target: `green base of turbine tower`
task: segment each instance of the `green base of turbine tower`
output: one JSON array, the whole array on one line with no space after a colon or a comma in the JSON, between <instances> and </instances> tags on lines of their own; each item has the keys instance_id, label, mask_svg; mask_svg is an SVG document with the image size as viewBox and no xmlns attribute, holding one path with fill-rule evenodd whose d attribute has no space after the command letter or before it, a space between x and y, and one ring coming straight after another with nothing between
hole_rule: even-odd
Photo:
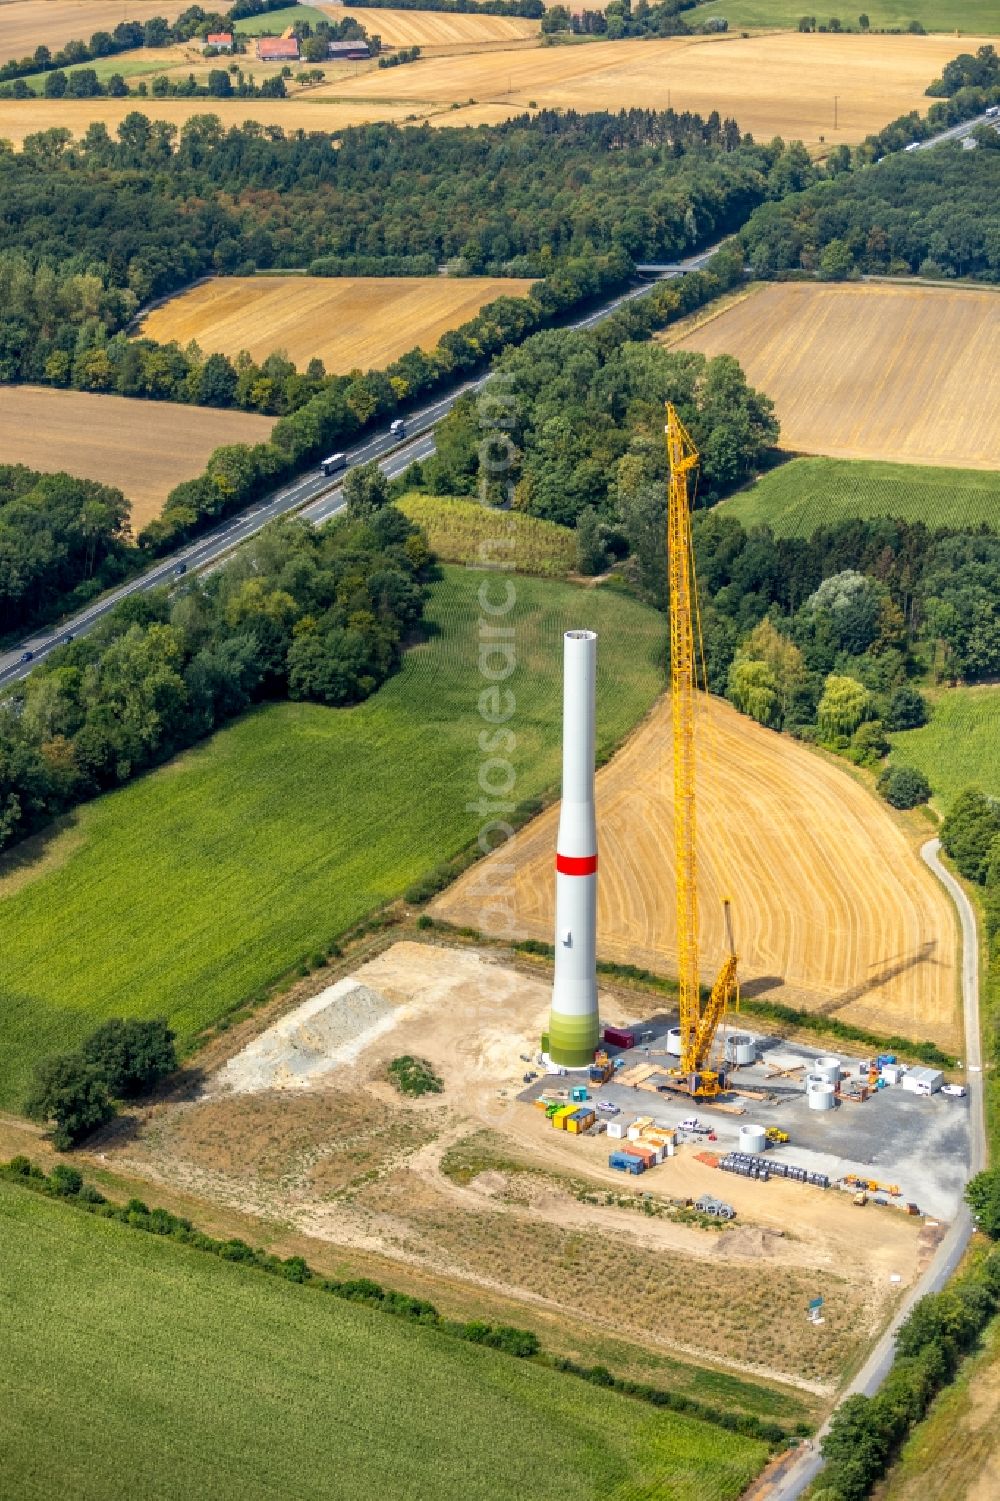
<instances>
[{"instance_id":1,"label":"green base of turbine tower","mask_svg":"<svg viewBox=\"0 0 1000 1501\"><path fill-rule=\"evenodd\" d=\"M551 1012L548 1032L549 1044L549 1055L553 1063L569 1068L580 1068L588 1066L593 1060L600 1039L600 1021L596 1014L581 1016L570 1016Z\"/></svg>"}]
</instances>

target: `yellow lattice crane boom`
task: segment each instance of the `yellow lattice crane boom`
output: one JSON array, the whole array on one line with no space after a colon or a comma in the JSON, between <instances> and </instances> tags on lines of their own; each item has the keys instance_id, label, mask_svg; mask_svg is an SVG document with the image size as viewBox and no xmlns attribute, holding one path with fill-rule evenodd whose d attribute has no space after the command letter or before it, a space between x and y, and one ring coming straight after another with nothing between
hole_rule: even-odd
<instances>
[{"instance_id":1,"label":"yellow lattice crane boom","mask_svg":"<svg viewBox=\"0 0 1000 1501\"><path fill-rule=\"evenodd\" d=\"M699 454L672 404L667 403L666 437L669 475L668 518L668 553L671 689L674 778L674 816L681 1055L679 1073L692 1095L716 1095L722 1085L719 1071L710 1068L712 1044L729 1005L738 998L737 962L728 900L725 905L728 954L703 1012L700 1001L697 860L695 698L698 671L695 647L696 591L692 547L688 475L698 467Z\"/></svg>"}]
</instances>

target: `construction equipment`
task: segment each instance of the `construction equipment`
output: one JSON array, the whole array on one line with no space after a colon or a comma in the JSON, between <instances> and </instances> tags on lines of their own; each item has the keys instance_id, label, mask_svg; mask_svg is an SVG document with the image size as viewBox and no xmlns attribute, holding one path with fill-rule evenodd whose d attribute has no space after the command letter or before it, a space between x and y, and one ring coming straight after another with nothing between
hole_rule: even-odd
<instances>
[{"instance_id":1,"label":"construction equipment","mask_svg":"<svg viewBox=\"0 0 1000 1501\"><path fill-rule=\"evenodd\" d=\"M845 1183L859 1187L873 1193L882 1192L892 1196L899 1196L900 1190L898 1185L885 1184L878 1181L865 1178L855 1174L847 1174L843 1177Z\"/></svg>"},{"instance_id":2,"label":"construction equipment","mask_svg":"<svg viewBox=\"0 0 1000 1501\"><path fill-rule=\"evenodd\" d=\"M670 649L674 784L674 812L679 996L681 1051L679 1067L672 1071L692 1096L713 1097L725 1087L724 1073L712 1066L712 1049L716 1034L730 1006L738 1006L737 962L729 901L724 903L728 953L703 1011L700 998L695 771L695 697L696 685L695 622L701 639L691 531L691 501L688 490L688 475L698 467L699 454L672 404L667 402L665 431L669 471L668 492L668 568L670 607Z\"/></svg>"},{"instance_id":3,"label":"construction equipment","mask_svg":"<svg viewBox=\"0 0 1000 1501\"><path fill-rule=\"evenodd\" d=\"M613 1078L615 1070L613 1064L605 1052L598 1052L593 1063L589 1069L589 1081L595 1085L600 1085Z\"/></svg>"},{"instance_id":4,"label":"construction equipment","mask_svg":"<svg viewBox=\"0 0 1000 1501\"><path fill-rule=\"evenodd\" d=\"M784 1144L789 1141L789 1133L775 1126L766 1127L765 1136L768 1143L773 1145Z\"/></svg>"}]
</instances>

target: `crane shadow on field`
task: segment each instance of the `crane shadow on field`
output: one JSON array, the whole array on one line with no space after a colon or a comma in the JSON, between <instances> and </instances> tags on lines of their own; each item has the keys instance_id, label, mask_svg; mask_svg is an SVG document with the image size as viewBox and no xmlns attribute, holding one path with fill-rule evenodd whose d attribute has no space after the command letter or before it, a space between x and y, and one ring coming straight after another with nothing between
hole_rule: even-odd
<instances>
[{"instance_id":1,"label":"crane shadow on field","mask_svg":"<svg viewBox=\"0 0 1000 1501\"><path fill-rule=\"evenodd\" d=\"M858 1000L892 980L925 964L931 963L937 947L937 940L928 940L910 952L896 956L883 962L882 966L863 981L844 992L818 1004L814 1009L816 1014L829 1015Z\"/></svg>"},{"instance_id":2,"label":"crane shadow on field","mask_svg":"<svg viewBox=\"0 0 1000 1501\"><path fill-rule=\"evenodd\" d=\"M769 975L762 975L740 983L740 996L749 999L765 996L772 991L783 989L785 985L785 980L783 976Z\"/></svg>"}]
</instances>

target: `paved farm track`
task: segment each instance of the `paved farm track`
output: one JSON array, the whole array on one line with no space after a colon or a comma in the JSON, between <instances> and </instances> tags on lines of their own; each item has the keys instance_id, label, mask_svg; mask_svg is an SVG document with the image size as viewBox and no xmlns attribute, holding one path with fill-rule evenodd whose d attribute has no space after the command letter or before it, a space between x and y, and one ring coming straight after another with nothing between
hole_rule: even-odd
<instances>
[{"instance_id":1,"label":"paved farm track","mask_svg":"<svg viewBox=\"0 0 1000 1501\"><path fill-rule=\"evenodd\" d=\"M699 790L699 828L703 980L710 981L724 953L722 898L732 897L743 980L748 992L783 998L859 1024L957 1045L960 1035L956 999L956 933L948 898L920 863L892 814L846 772L788 738L763 729L718 700L703 702ZM597 781L600 839L599 952L606 957L674 974L676 967L669 704L664 700ZM520 935L551 941L556 808L527 828L498 858L515 862L515 929ZM476 893L483 867L473 867L431 910L457 924L472 922L483 901Z\"/></svg>"}]
</instances>

